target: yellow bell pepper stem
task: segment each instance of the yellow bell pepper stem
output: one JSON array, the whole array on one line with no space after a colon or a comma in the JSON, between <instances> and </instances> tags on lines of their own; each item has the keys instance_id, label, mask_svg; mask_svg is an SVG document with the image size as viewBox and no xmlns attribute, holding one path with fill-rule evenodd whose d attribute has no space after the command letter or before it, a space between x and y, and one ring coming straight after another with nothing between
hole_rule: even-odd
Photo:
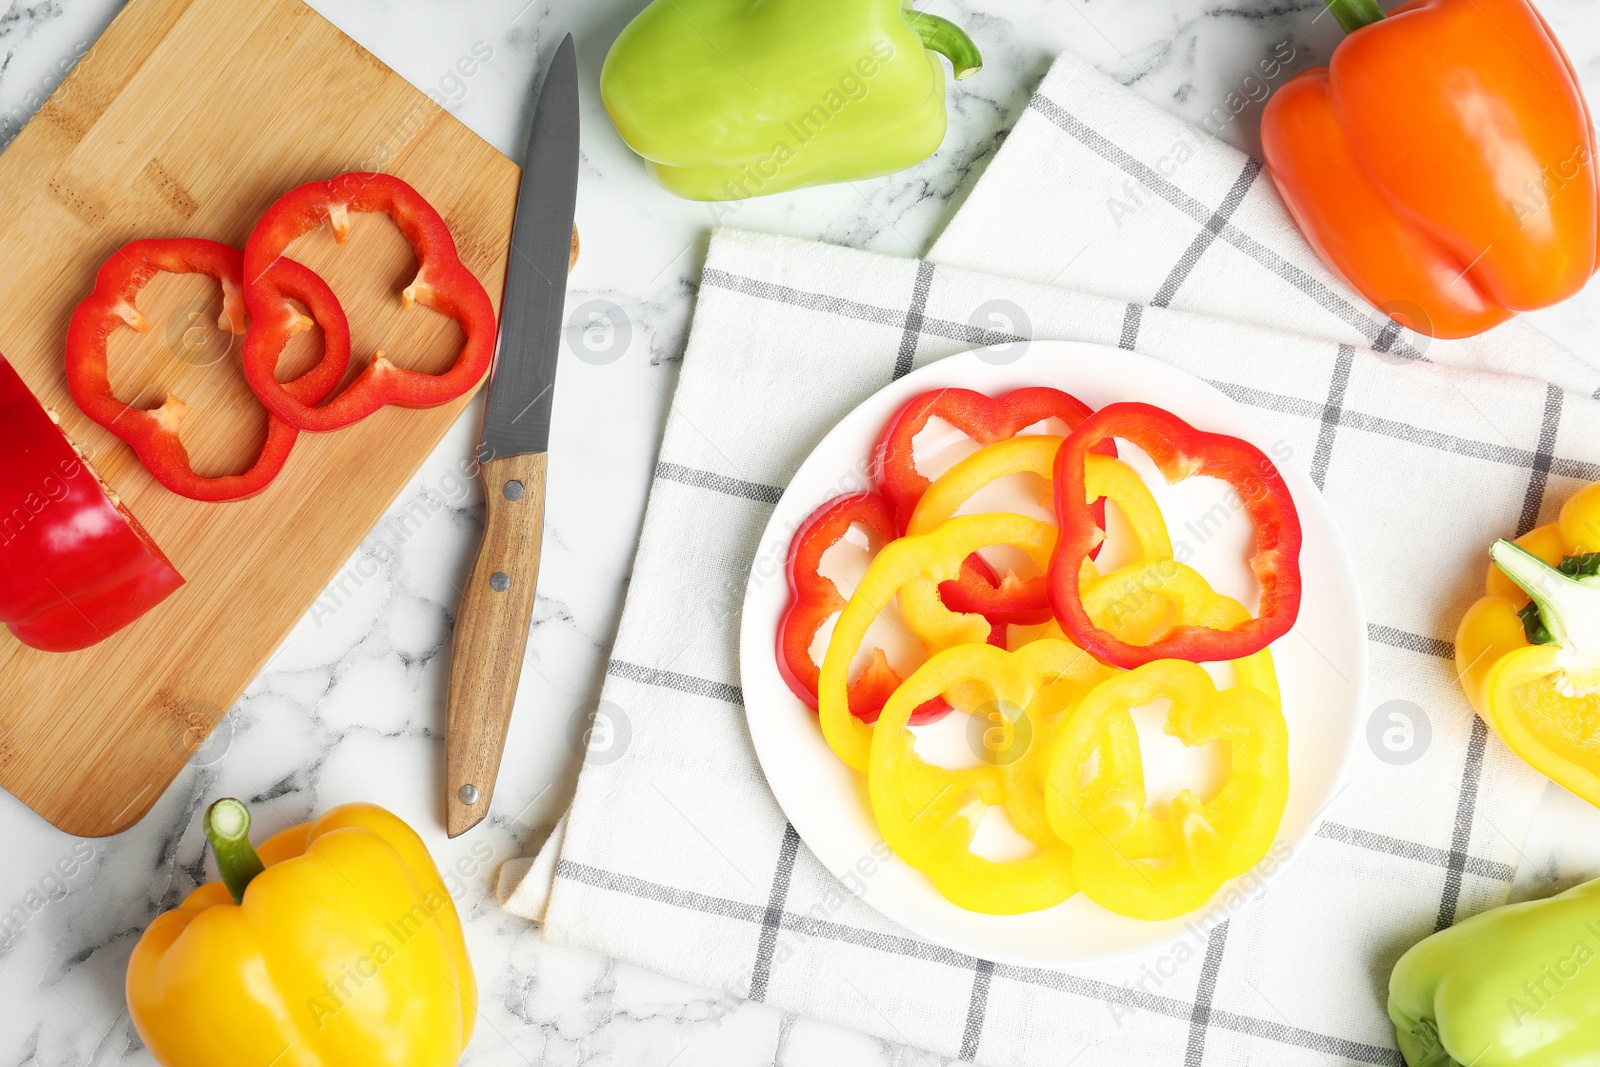
<instances>
[{"instance_id":1,"label":"yellow bell pepper stem","mask_svg":"<svg viewBox=\"0 0 1600 1067\"><path fill-rule=\"evenodd\" d=\"M246 889L253 879L264 871L264 865L249 840L251 821L247 808L235 798L222 798L210 806L204 818L204 833L213 850L222 881L236 904L242 903Z\"/></svg>"},{"instance_id":2,"label":"yellow bell pepper stem","mask_svg":"<svg viewBox=\"0 0 1600 1067\"><path fill-rule=\"evenodd\" d=\"M1574 691L1581 694L1600 690L1600 577L1579 577L1566 575L1519 545L1501 538L1491 547L1490 556L1499 569L1529 596L1538 607L1541 617L1553 643L1561 647L1560 662Z\"/></svg>"}]
</instances>

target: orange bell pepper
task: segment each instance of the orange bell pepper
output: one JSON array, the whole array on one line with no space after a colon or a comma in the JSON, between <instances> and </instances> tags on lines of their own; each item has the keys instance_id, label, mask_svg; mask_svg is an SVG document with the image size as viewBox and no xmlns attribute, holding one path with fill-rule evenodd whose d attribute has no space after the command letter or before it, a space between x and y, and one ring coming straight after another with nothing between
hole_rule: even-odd
<instances>
[{"instance_id":1,"label":"orange bell pepper","mask_svg":"<svg viewBox=\"0 0 1600 1067\"><path fill-rule=\"evenodd\" d=\"M1446 339L1477 334L1522 311L1548 306L1577 293L1597 268L1597 183L1594 128L1573 67L1545 21L1527 0L1406 0L1385 17L1373 0L1326 0L1350 36L1335 50L1329 66L1305 71L1284 85L1267 104L1262 119L1262 154L1289 212L1323 260L1391 318L1417 331Z\"/></svg>"}]
</instances>

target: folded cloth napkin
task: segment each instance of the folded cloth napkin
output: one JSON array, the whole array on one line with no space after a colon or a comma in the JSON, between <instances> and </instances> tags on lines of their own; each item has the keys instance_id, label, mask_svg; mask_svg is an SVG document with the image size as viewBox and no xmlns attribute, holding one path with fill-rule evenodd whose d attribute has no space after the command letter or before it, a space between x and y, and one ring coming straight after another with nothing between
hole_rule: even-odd
<instances>
[{"instance_id":1,"label":"folded cloth napkin","mask_svg":"<svg viewBox=\"0 0 1600 1067\"><path fill-rule=\"evenodd\" d=\"M1468 709L1454 677L1453 624L1481 588L1485 544L1552 518L1567 494L1599 474L1600 406L1592 397L1600 376L1533 330L1514 323L1470 342L1434 342L1396 329L1322 268L1294 231L1258 164L1063 56L928 261L911 261L777 237L720 230L713 239L602 702L605 742L591 747L570 812L537 858L506 865L500 888L507 909L543 923L547 940L592 948L680 978L945 1054L988 1064L1324 1064L1335 1061L1400 1064L1384 1009L1388 971L1402 950L1439 926L1504 901L1544 781L1511 756ZM1358 744L1350 778L1293 862L1242 884L1197 915L1180 941L1140 959L1061 971L997 964L932 945L894 926L835 880L799 841L765 784L745 727L738 663L738 609L754 558L782 558L786 543L759 543L773 504L802 460L839 418L894 377L949 354L1021 337L1077 339L1138 350L1211 381L1280 436L1325 495L1352 550L1370 623L1369 742ZM1382 740L1397 707L1414 726L1409 747L1397 755ZM1105 207L1139 190L1131 214Z\"/></svg>"}]
</instances>

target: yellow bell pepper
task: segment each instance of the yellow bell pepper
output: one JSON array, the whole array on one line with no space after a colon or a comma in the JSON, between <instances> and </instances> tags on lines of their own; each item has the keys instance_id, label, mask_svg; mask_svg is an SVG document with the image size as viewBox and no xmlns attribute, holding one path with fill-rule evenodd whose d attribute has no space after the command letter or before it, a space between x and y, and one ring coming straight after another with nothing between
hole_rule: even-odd
<instances>
[{"instance_id":1,"label":"yellow bell pepper","mask_svg":"<svg viewBox=\"0 0 1600 1067\"><path fill-rule=\"evenodd\" d=\"M314 821L276 834L255 851L248 842L249 814L239 801L224 798L206 812L206 830L223 879L197 888L179 908L156 918L141 937L128 964L126 991L130 1015L143 1041L163 1067L445 1067L456 1064L472 1033L477 1007L477 990L460 923L451 899L422 841L402 820L374 805L352 804L335 808Z\"/></svg>"},{"instance_id":2,"label":"yellow bell pepper","mask_svg":"<svg viewBox=\"0 0 1600 1067\"><path fill-rule=\"evenodd\" d=\"M923 762L914 750L915 737L907 727L912 709L965 683L981 684L1013 735L1018 750L1030 745L1033 710L1041 693L1065 680L1092 677L1105 670L1085 652L1065 640L1040 639L1013 653L985 644L967 644L943 650L926 661L890 698L873 730L867 774L869 798L884 840L902 859L928 874L937 889L957 906L988 914L1016 914L1054 906L1075 893L1071 851L1059 839L1045 844L1034 856L1002 863L973 854L969 847L987 807L1005 802L996 766L988 764L953 771Z\"/></svg>"},{"instance_id":3,"label":"yellow bell pepper","mask_svg":"<svg viewBox=\"0 0 1600 1067\"><path fill-rule=\"evenodd\" d=\"M1095 902L1119 914L1149 920L1172 918L1202 906L1228 878L1244 873L1266 854L1276 835L1288 797L1288 730L1276 701L1252 685L1241 684L1219 691L1204 668L1185 660L1157 660L1115 675L1089 692L1057 734L1046 777L1045 801L1051 827L1072 849L1072 873L1082 891ZM1174 797L1165 816L1157 816L1148 808L1136 741L1126 729L1108 754L1103 738L1107 719L1120 722L1131 710L1167 699L1167 730L1189 746L1224 740L1230 747L1230 771L1218 794L1203 802L1187 788Z\"/></svg>"},{"instance_id":4,"label":"yellow bell pepper","mask_svg":"<svg viewBox=\"0 0 1600 1067\"><path fill-rule=\"evenodd\" d=\"M1538 527L1512 542L1500 541L1493 545L1484 596L1473 604L1460 621L1456 637L1457 669L1470 704L1511 750L1537 771L1593 804L1600 806L1600 579L1593 575L1600 558L1582 558L1600 550L1600 487L1599 483L1581 489L1563 505L1557 522Z\"/></svg>"}]
</instances>

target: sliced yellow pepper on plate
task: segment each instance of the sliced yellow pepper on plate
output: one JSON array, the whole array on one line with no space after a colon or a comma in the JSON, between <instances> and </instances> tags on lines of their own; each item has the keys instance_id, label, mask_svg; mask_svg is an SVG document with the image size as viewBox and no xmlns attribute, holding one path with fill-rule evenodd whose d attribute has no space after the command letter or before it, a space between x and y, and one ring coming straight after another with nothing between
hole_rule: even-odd
<instances>
[{"instance_id":1,"label":"sliced yellow pepper on plate","mask_svg":"<svg viewBox=\"0 0 1600 1067\"><path fill-rule=\"evenodd\" d=\"M933 482L918 503L906 530L910 536L925 534L939 527L978 491L1002 477L1027 472L1049 480L1063 438L1046 435L1026 435L990 444L960 461ZM1086 495L1092 500L1104 497L1117 505L1129 522L1138 543L1139 560L1171 559L1172 547L1161 512L1143 479L1130 466L1115 457L1089 454L1086 463ZM909 628L930 652L983 638L979 633L981 616L951 611L941 600L938 581L918 580L910 582L900 591L900 602ZM1082 570L1082 581L1091 582L1099 573L1087 559ZM1014 583L1021 581L1009 571L1003 581Z\"/></svg>"},{"instance_id":2,"label":"sliced yellow pepper on plate","mask_svg":"<svg viewBox=\"0 0 1600 1067\"><path fill-rule=\"evenodd\" d=\"M1267 694L1247 684L1218 690L1203 666L1182 660L1157 660L1118 674L1090 691L1057 733L1046 777L1045 801L1051 828L1072 847L1072 876L1090 899L1116 913L1145 920L1169 919L1201 907L1227 879L1244 873L1264 856L1272 844L1288 798L1288 733L1280 708ZM1218 794L1205 802L1187 788L1174 797L1162 818L1149 811L1142 775L1098 755L1105 722L1163 699L1169 702L1166 730L1190 746L1221 740L1230 745L1230 771ZM1136 747L1122 759L1138 760Z\"/></svg>"},{"instance_id":3,"label":"sliced yellow pepper on plate","mask_svg":"<svg viewBox=\"0 0 1600 1067\"><path fill-rule=\"evenodd\" d=\"M1004 802L998 790L988 794L970 784L974 771L998 785L995 766L950 771L924 762L914 751L915 738L907 726L911 711L923 701L935 698L963 682L981 680L1011 726L1028 731L1030 710L1042 691L1068 677L1087 677L1102 668L1082 650L1065 641L1044 639L1011 653L986 644L966 644L936 653L905 681L885 706L872 735L867 776L870 801L884 839L900 858L928 874L938 891L960 907L988 914L1016 914L1053 906L1075 893L1071 850L1057 839L1026 859L998 862L974 854L969 848L986 807ZM943 787L930 791L928 784L944 778Z\"/></svg>"}]
</instances>

